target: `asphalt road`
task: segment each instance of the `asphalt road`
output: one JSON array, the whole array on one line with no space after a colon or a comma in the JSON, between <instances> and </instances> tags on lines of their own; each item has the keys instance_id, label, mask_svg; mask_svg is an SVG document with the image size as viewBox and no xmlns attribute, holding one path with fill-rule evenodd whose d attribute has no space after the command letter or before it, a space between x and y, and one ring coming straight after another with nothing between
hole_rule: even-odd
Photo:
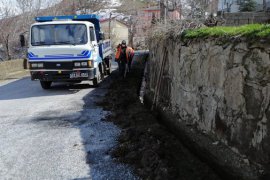
<instances>
[{"instance_id":1,"label":"asphalt road","mask_svg":"<svg viewBox=\"0 0 270 180\"><path fill-rule=\"evenodd\" d=\"M18 80L13 80L0 83L0 179L17 179L21 180L52 179L78 179L82 180L87 179L138 179L131 173L131 169L125 165L119 164L115 162L107 152L116 145L116 139L120 132L118 128L111 123L103 121L104 116L108 113L94 103L104 97L110 82L110 78L106 79L99 88L93 88L85 84L80 84L67 86L66 84L53 84L52 90L43 90L38 81L32 81L29 77Z\"/></svg>"}]
</instances>

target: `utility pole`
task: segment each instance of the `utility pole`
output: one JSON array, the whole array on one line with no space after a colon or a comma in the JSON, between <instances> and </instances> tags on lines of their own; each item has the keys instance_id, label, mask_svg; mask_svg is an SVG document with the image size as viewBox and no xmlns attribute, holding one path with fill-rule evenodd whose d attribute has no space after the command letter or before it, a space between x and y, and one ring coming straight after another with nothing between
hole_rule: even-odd
<instances>
[{"instance_id":1,"label":"utility pole","mask_svg":"<svg viewBox=\"0 0 270 180\"><path fill-rule=\"evenodd\" d=\"M165 8L165 14L164 21L166 26L167 22L168 10L168 0L166 1L166 5L164 6Z\"/></svg>"},{"instance_id":2,"label":"utility pole","mask_svg":"<svg viewBox=\"0 0 270 180\"><path fill-rule=\"evenodd\" d=\"M111 41L111 20L112 12L110 10L109 23L109 38Z\"/></svg>"},{"instance_id":3,"label":"utility pole","mask_svg":"<svg viewBox=\"0 0 270 180\"><path fill-rule=\"evenodd\" d=\"M267 11L267 4L266 0L263 0L263 10L264 12Z\"/></svg>"},{"instance_id":4,"label":"utility pole","mask_svg":"<svg viewBox=\"0 0 270 180\"><path fill-rule=\"evenodd\" d=\"M72 2L72 14L76 14L76 9L74 0Z\"/></svg>"},{"instance_id":5,"label":"utility pole","mask_svg":"<svg viewBox=\"0 0 270 180\"><path fill-rule=\"evenodd\" d=\"M160 20L163 21L164 21L165 15L165 10L166 12L165 7L165 0L160 0Z\"/></svg>"}]
</instances>

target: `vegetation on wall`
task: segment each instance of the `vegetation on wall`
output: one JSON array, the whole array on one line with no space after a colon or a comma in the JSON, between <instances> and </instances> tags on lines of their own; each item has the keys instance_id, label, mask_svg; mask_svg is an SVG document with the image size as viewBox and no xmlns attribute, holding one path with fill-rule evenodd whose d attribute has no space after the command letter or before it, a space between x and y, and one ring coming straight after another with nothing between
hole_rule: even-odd
<instances>
[{"instance_id":1,"label":"vegetation on wall","mask_svg":"<svg viewBox=\"0 0 270 180\"><path fill-rule=\"evenodd\" d=\"M189 30L187 30L182 33L182 37L185 39L190 39L208 37L228 37L237 36L249 38L265 38L270 37L270 25L268 24L248 24L250 25L246 25L234 27L225 27L221 26L215 27L205 27L197 29Z\"/></svg>"}]
</instances>

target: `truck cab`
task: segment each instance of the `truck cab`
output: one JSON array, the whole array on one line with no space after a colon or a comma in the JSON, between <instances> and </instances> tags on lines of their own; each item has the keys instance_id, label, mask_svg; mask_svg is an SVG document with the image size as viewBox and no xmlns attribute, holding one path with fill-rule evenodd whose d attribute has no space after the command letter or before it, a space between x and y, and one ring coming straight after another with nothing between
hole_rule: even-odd
<instances>
[{"instance_id":1,"label":"truck cab","mask_svg":"<svg viewBox=\"0 0 270 180\"><path fill-rule=\"evenodd\" d=\"M32 24L30 30L30 36L28 52L28 59L30 70L32 80L39 80L42 88L47 89L51 87L52 82L79 82L89 80L96 86L99 82L106 74L110 74L112 49L110 40L105 40L100 28L99 19L96 15L78 15L73 16L51 16L35 17L36 23Z\"/></svg>"}]
</instances>

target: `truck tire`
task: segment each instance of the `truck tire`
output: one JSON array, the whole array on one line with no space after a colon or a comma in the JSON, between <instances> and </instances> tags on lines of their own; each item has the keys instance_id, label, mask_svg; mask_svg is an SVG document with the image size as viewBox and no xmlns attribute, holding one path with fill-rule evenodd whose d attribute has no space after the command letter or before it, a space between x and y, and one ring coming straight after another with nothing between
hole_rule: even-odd
<instances>
[{"instance_id":1,"label":"truck tire","mask_svg":"<svg viewBox=\"0 0 270 180\"><path fill-rule=\"evenodd\" d=\"M52 81L40 81L41 87L44 89L50 89L51 87Z\"/></svg>"},{"instance_id":2,"label":"truck tire","mask_svg":"<svg viewBox=\"0 0 270 180\"><path fill-rule=\"evenodd\" d=\"M93 82L93 86L96 87L98 87L99 81L97 77L96 77L91 81Z\"/></svg>"},{"instance_id":3,"label":"truck tire","mask_svg":"<svg viewBox=\"0 0 270 180\"><path fill-rule=\"evenodd\" d=\"M103 80L105 77L105 69L102 62L101 64L100 62L99 66L99 70L100 74L99 72L100 76L100 80Z\"/></svg>"},{"instance_id":4,"label":"truck tire","mask_svg":"<svg viewBox=\"0 0 270 180\"><path fill-rule=\"evenodd\" d=\"M94 87L98 87L98 85L102 78L103 75L104 77L103 71L103 67L101 62L98 66L97 76L96 74L97 77L96 77L92 80L93 84Z\"/></svg>"},{"instance_id":5,"label":"truck tire","mask_svg":"<svg viewBox=\"0 0 270 180\"><path fill-rule=\"evenodd\" d=\"M103 72L104 76L108 75L107 74L107 66L105 62L102 62Z\"/></svg>"},{"instance_id":6,"label":"truck tire","mask_svg":"<svg viewBox=\"0 0 270 180\"><path fill-rule=\"evenodd\" d=\"M106 70L106 74L109 75L111 74L111 62L109 62L109 64Z\"/></svg>"},{"instance_id":7,"label":"truck tire","mask_svg":"<svg viewBox=\"0 0 270 180\"><path fill-rule=\"evenodd\" d=\"M103 72L107 75L110 75L111 73L111 60L110 62L111 57L106 57L104 60L104 66L105 72Z\"/></svg>"}]
</instances>

